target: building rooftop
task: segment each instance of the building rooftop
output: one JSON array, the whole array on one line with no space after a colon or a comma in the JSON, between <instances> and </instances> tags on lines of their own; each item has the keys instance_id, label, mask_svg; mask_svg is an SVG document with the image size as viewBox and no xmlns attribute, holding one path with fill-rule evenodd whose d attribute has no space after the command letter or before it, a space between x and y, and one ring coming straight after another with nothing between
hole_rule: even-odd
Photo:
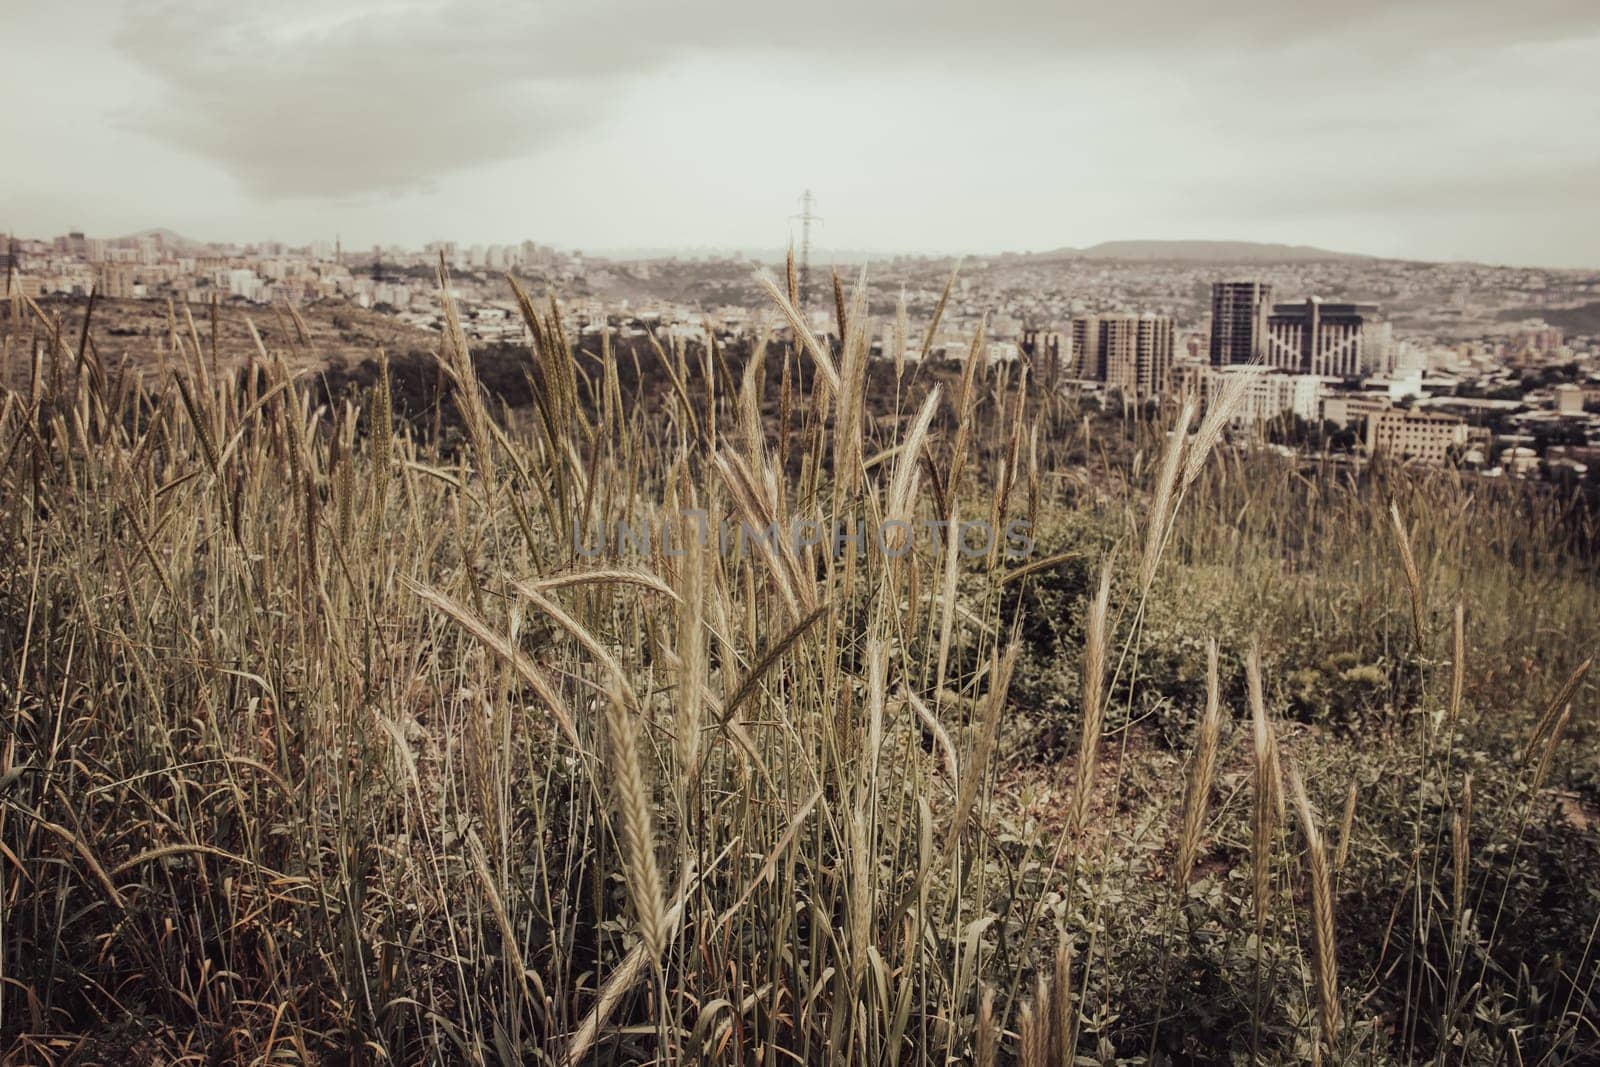
<instances>
[{"instance_id":1,"label":"building rooftop","mask_svg":"<svg viewBox=\"0 0 1600 1067\"><path fill-rule=\"evenodd\" d=\"M1310 306L1316 306L1322 315L1329 316L1351 315L1376 316L1379 312L1379 305L1375 303L1350 301L1327 301L1318 296L1312 296L1305 299L1289 302L1275 302L1272 306L1272 314L1276 316L1289 317L1301 316L1306 314Z\"/></svg>"}]
</instances>

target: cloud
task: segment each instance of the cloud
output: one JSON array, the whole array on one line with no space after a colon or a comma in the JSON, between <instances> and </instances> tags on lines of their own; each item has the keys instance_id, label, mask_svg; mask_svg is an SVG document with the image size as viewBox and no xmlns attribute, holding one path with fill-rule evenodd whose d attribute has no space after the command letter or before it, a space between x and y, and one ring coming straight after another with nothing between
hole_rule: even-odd
<instances>
[{"instance_id":1,"label":"cloud","mask_svg":"<svg viewBox=\"0 0 1600 1067\"><path fill-rule=\"evenodd\" d=\"M1446 48L1481 48L1600 32L1600 5L1587 0L1536 0L1513 7L1497 0L1357 0L1335 7L1234 0L1198 5L1181 0L1131 0L1064 5L1057 0L874 0L823 0L799 7L726 0L555 0L523 4L433 2L213 6L169 3L129 15L115 34L119 50L163 86L160 100L127 108L126 124L221 166L257 197L339 197L427 188L446 174L544 153L607 119L629 85L706 57L759 57L812 69L819 79L862 70L988 71L1003 79L1011 69L1139 62L1184 70L1223 63L1245 68L1277 62L1287 48L1333 90L1425 41L1435 57ZM1309 85L1289 80L1274 97L1304 93ZM1282 108L1283 99L1262 99L1262 113Z\"/></svg>"},{"instance_id":2,"label":"cloud","mask_svg":"<svg viewBox=\"0 0 1600 1067\"><path fill-rule=\"evenodd\" d=\"M120 50L163 84L161 100L126 111L123 122L170 144L217 162L259 197L340 196L425 189L444 175L539 152L602 119L620 67L586 68L567 61L543 62L538 27L525 20L439 7L348 12L336 19L274 9L222 16L168 5L126 19L115 40Z\"/></svg>"},{"instance_id":3,"label":"cloud","mask_svg":"<svg viewBox=\"0 0 1600 1067\"><path fill-rule=\"evenodd\" d=\"M1424 254L1431 249L1545 261L1589 258L1600 233L1586 205L1598 158L1584 136L1600 118L1591 75L1600 52L1600 4L1590 0L1358 0L1314 7L1273 0L987 0L815 0L799 7L738 0L301 0L221 7L189 1L90 18L81 80L59 87L100 123L90 135L32 111L0 119L50 150L39 154L56 181L122 200L132 223L214 212L195 224L252 236L264 230L486 235L517 227L575 244L752 240L791 209L788 186L816 185L834 232L877 247L1038 246L1149 234L1237 236ZM78 57L78 8L38 4L20 15L12 92L31 90ZM114 195L97 185L106 166L121 167Z\"/></svg>"}]
</instances>

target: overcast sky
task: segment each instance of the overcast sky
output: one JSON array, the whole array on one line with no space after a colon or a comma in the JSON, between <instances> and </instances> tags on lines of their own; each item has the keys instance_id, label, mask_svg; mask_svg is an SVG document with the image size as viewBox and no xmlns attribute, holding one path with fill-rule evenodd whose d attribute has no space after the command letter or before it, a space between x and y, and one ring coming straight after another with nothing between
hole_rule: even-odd
<instances>
[{"instance_id":1,"label":"overcast sky","mask_svg":"<svg viewBox=\"0 0 1600 1067\"><path fill-rule=\"evenodd\" d=\"M820 247L896 251L1036 250L1125 238L1258 239L1401 257L1600 267L1600 0L1358 0L1312 7L1288 0L984 0L816 0L800 5L751 0L643 0L120 4L0 2L0 228L42 237L75 228L109 237L160 225L199 239L309 241L341 234L347 248L448 239L477 244L533 239L570 248L782 246L802 188L816 190Z\"/></svg>"}]
</instances>

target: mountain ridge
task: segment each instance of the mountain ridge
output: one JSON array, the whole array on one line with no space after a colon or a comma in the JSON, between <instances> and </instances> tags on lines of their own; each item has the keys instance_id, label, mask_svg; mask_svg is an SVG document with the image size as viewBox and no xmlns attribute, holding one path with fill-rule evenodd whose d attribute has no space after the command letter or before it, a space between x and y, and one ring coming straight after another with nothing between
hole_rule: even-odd
<instances>
[{"instance_id":1,"label":"mountain ridge","mask_svg":"<svg viewBox=\"0 0 1600 1067\"><path fill-rule=\"evenodd\" d=\"M1043 252L1026 254L1028 258L1045 259L1170 260L1200 262L1278 263L1341 260L1369 260L1379 258L1371 255L1334 251L1306 245L1226 240L1177 240L1138 239L1106 241L1084 248L1065 247Z\"/></svg>"},{"instance_id":2,"label":"mountain ridge","mask_svg":"<svg viewBox=\"0 0 1600 1067\"><path fill-rule=\"evenodd\" d=\"M178 248L194 248L201 247L206 243L188 237L170 229L162 227L152 227L137 231L118 240L133 240L145 237L155 237L160 239L163 245Z\"/></svg>"}]
</instances>

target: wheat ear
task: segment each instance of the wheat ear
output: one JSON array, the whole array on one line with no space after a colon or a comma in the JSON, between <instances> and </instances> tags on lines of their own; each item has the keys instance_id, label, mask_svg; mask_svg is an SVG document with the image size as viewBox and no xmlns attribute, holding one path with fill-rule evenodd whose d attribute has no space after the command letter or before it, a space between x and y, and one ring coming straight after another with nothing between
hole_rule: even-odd
<instances>
[{"instance_id":1,"label":"wheat ear","mask_svg":"<svg viewBox=\"0 0 1600 1067\"><path fill-rule=\"evenodd\" d=\"M661 878L656 856L651 797L646 786L631 716L620 693L613 690L605 704L604 718L610 757L610 783L622 847L626 888L634 909L641 939L651 959L659 959L663 945L665 925Z\"/></svg>"},{"instance_id":2,"label":"wheat ear","mask_svg":"<svg viewBox=\"0 0 1600 1067\"><path fill-rule=\"evenodd\" d=\"M1325 845L1302 780L1292 763L1286 770L1307 849L1314 928L1313 935L1317 989L1324 1039L1331 1051L1337 1041L1340 1019L1331 878Z\"/></svg>"},{"instance_id":3,"label":"wheat ear","mask_svg":"<svg viewBox=\"0 0 1600 1067\"><path fill-rule=\"evenodd\" d=\"M1219 652L1217 642L1213 638L1208 645L1207 676L1207 703L1198 731L1193 759L1190 765L1184 800L1182 830L1175 874L1175 884L1180 894L1188 884L1199 849L1213 777L1220 730L1221 709L1220 705Z\"/></svg>"},{"instance_id":4,"label":"wheat ear","mask_svg":"<svg viewBox=\"0 0 1600 1067\"><path fill-rule=\"evenodd\" d=\"M1105 708L1105 673L1107 654L1107 624L1110 582L1110 571L1107 565L1102 570L1098 593L1090 608L1087 630L1082 683L1082 721L1078 756L1071 810L1071 824L1074 835L1081 835L1085 824L1092 795Z\"/></svg>"}]
</instances>

